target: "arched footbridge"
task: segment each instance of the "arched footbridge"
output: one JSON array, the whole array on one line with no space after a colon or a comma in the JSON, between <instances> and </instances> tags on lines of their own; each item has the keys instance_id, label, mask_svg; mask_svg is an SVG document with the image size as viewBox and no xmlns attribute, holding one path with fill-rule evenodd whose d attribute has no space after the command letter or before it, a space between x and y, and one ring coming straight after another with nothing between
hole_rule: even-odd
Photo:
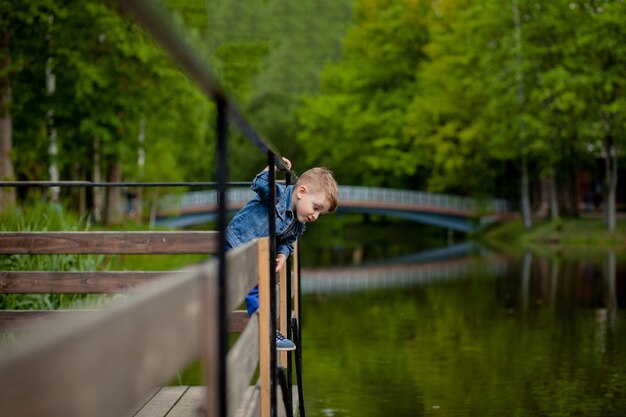
<instances>
[{"instance_id":1,"label":"arched footbridge","mask_svg":"<svg viewBox=\"0 0 626 417\"><path fill-rule=\"evenodd\" d=\"M466 197L409 190L358 186L339 186L340 202L338 213L354 213L375 214L405 219L467 233L479 230L486 225L511 215L507 201L503 199L478 199ZM170 227L185 227L210 221L213 217L217 204L216 192L209 190L165 196L159 203L156 219L158 225ZM230 188L227 195L228 209L234 211L239 209L255 195L249 188Z\"/></svg>"}]
</instances>

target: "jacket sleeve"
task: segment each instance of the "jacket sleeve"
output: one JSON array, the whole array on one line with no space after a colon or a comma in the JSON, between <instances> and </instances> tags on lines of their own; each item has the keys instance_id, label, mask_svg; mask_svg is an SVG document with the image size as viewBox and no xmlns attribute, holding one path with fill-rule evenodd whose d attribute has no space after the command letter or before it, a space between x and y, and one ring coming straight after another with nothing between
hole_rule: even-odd
<instances>
[{"instance_id":1,"label":"jacket sleeve","mask_svg":"<svg viewBox=\"0 0 626 417\"><path fill-rule=\"evenodd\" d=\"M269 194L269 171L265 170L258 174L254 179L251 186L251 190L255 192L259 197L263 201L267 201Z\"/></svg>"},{"instance_id":2,"label":"jacket sleeve","mask_svg":"<svg viewBox=\"0 0 626 417\"><path fill-rule=\"evenodd\" d=\"M287 258L292 254L294 249L293 245L296 240L297 240L298 236L296 235L292 235L283 240L279 242L278 241L277 253L284 253Z\"/></svg>"}]
</instances>

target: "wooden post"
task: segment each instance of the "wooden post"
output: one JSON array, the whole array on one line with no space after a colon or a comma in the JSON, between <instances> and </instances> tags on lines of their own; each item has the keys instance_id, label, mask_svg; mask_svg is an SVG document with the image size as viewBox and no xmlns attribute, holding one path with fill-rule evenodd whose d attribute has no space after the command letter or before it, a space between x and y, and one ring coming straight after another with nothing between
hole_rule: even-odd
<instances>
[{"instance_id":1,"label":"wooden post","mask_svg":"<svg viewBox=\"0 0 626 417\"><path fill-rule=\"evenodd\" d=\"M269 266L267 260L269 257L269 240L266 238L259 240L258 251L258 267L259 275L258 279L259 299L259 371L260 393L260 401L261 417L269 417L271 408L270 391L271 391L270 382L270 336L269 332L270 326L270 294L268 290L269 286L270 275Z\"/></svg>"},{"instance_id":2,"label":"wooden post","mask_svg":"<svg viewBox=\"0 0 626 417\"><path fill-rule=\"evenodd\" d=\"M201 355L204 377L207 389L204 405L204 415L208 417L218 417L220 413L219 388L219 344L220 342L216 336L218 332L218 302L217 277L209 275L207 270L203 269L201 273L202 275L200 286L201 292L201 308L202 316L199 322L201 326L200 331L201 339L200 343Z\"/></svg>"}]
</instances>

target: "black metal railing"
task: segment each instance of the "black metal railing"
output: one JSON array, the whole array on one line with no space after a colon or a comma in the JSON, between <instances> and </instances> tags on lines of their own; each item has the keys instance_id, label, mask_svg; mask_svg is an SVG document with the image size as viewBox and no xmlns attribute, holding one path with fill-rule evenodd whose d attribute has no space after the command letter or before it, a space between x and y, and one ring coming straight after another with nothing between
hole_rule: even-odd
<instances>
[{"instance_id":1,"label":"black metal railing","mask_svg":"<svg viewBox=\"0 0 626 417\"><path fill-rule=\"evenodd\" d=\"M120 9L124 12L129 12L154 38L166 50L185 73L217 104L217 135L218 145L217 149L218 209L218 229L220 233L219 272L220 295L219 302L220 322L218 338L226 342L226 306L223 294L226 283L225 232L226 222L227 139L228 124L232 124L251 142L262 152L267 153L270 192L268 208L270 251L269 259L270 273L270 370L270 416L276 416L276 390L277 380L275 335L276 329L276 298L274 289L276 282L275 268L276 250L276 239L274 209L276 200L275 189L276 179L273 167L288 171L295 176L284 164L281 156L274 146L257 132L241 113L236 102L227 92L212 72L209 66L178 31L164 10L155 1L141 0L120 1ZM219 353L219 382L220 390L218 407L220 416L226 417L226 348L224 344ZM290 399L286 399L287 406Z\"/></svg>"},{"instance_id":2,"label":"black metal railing","mask_svg":"<svg viewBox=\"0 0 626 417\"><path fill-rule=\"evenodd\" d=\"M226 395L227 313L225 296L227 267L225 249L226 245L225 230L227 225L226 190L228 186L250 185L250 182L228 182L227 161L227 146L229 125L235 126L239 132L267 156L268 165L287 172L286 181L288 186L292 178L297 178L296 174L285 166L282 157L275 147L258 133L242 114L237 103L215 77L209 66L186 40L176 27L166 11L156 1L144 0L124 0L119 3L120 13L131 15L133 19L142 25L147 31L171 56L188 77L197 83L203 92L214 101L217 109L216 126L217 151L216 156L216 182L102 182L80 181L0 181L0 187L179 187L183 186L204 187L216 187L218 195L217 226L219 232L218 273L219 290L218 299L219 324L217 337L220 341L218 363L219 393L216 399L218 403L206 408L216 410L219 417L226 417L227 406ZM277 379L276 348L274 338L276 331L276 293L272 289L276 287L275 263L276 259L276 239L274 209L276 202L275 188L276 184L275 169L269 169L270 194L268 204L268 212L270 251L268 262L270 269L270 318L269 322L270 346L270 416L277 416ZM287 395L283 395L288 415L291 415L292 405L291 383L292 379L291 357L289 354L287 376L289 387ZM301 350L301 323L293 323L289 316L288 335L298 341L298 349ZM290 270L287 269L288 279L287 300L291 299L291 283ZM296 355L297 371L301 368L300 352ZM305 416L302 406L301 388L299 388L301 416ZM292 329L297 329L298 334L291 334ZM288 313L292 304L288 302ZM297 382L301 382L300 374Z\"/></svg>"}]
</instances>

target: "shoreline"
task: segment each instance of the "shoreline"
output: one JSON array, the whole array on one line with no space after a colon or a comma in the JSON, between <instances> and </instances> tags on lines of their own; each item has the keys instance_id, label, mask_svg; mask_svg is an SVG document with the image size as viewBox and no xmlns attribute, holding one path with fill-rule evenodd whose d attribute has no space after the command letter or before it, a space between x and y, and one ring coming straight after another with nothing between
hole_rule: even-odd
<instances>
[{"instance_id":1,"label":"shoreline","mask_svg":"<svg viewBox=\"0 0 626 417\"><path fill-rule=\"evenodd\" d=\"M528 231L524 230L521 219L516 219L498 224L477 235L475 239L505 253L521 253L528 250L547 256L571 258L604 256L607 252L615 252L619 259L626 259L626 224L623 220L617 222L616 232L612 233L607 231L600 215L596 216L585 215L578 218L562 218L555 221L549 220L534 220L532 229Z\"/></svg>"}]
</instances>

